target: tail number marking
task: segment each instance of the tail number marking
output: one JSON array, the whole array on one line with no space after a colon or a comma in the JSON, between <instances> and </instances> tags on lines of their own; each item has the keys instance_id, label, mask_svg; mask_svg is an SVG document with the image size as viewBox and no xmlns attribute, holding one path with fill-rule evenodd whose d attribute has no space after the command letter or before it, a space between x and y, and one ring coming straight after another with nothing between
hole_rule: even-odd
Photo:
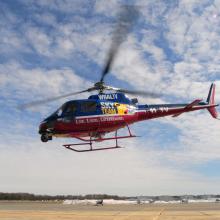
<instances>
[{"instance_id":1,"label":"tail number marking","mask_svg":"<svg viewBox=\"0 0 220 220\"><path fill-rule=\"evenodd\" d=\"M161 107L157 108L151 108L148 110L152 113L163 112L161 113L165 112L168 112L169 108L167 107Z\"/></svg>"}]
</instances>

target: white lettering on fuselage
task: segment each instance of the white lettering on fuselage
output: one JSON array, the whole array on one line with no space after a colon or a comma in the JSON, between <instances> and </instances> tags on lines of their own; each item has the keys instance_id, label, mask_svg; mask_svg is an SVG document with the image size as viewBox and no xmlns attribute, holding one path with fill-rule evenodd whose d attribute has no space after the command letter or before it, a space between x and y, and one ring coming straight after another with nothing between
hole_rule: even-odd
<instances>
[{"instance_id":1,"label":"white lettering on fuselage","mask_svg":"<svg viewBox=\"0 0 220 220\"><path fill-rule=\"evenodd\" d=\"M98 123L99 122L98 118L87 118L86 121L86 123Z\"/></svg>"},{"instance_id":2,"label":"white lettering on fuselage","mask_svg":"<svg viewBox=\"0 0 220 220\"><path fill-rule=\"evenodd\" d=\"M157 109L155 108L150 108L150 112L152 113L156 113L157 111Z\"/></svg>"},{"instance_id":3,"label":"white lettering on fuselage","mask_svg":"<svg viewBox=\"0 0 220 220\"><path fill-rule=\"evenodd\" d=\"M76 124L81 124L96 123L103 122L118 121L123 121L124 119L123 117L119 116L117 117L106 117L90 118L80 119L76 119Z\"/></svg>"},{"instance_id":4,"label":"white lettering on fuselage","mask_svg":"<svg viewBox=\"0 0 220 220\"><path fill-rule=\"evenodd\" d=\"M120 117L102 117L100 118L101 122L110 121L120 121L124 120L124 118L119 116Z\"/></svg>"},{"instance_id":5,"label":"white lettering on fuselage","mask_svg":"<svg viewBox=\"0 0 220 220\"><path fill-rule=\"evenodd\" d=\"M168 112L169 110L169 108L167 107L161 107L157 108L151 108L148 110L152 113L156 113L159 112L163 113L164 112Z\"/></svg>"},{"instance_id":6,"label":"white lettering on fuselage","mask_svg":"<svg viewBox=\"0 0 220 220\"><path fill-rule=\"evenodd\" d=\"M117 99L117 94L101 94L97 96L100 98L98 99L103 100L112 100Z\"/></svg>"},{"instance_id":7,"label":"white lettering on fuselage","mask_svg":"<svg viewBox=\"0 0 220 220\"><path fill-rule=\"evenodd\" d=\"M164 112L168 112L168 107L161 107L160 106L159 111Z\"/></svg>"},{"instance_id":8,"label":"white lettering on fuselage","mask_svg":"<svg viewBox=\"0 0 220 220\"><path fill-rule=\"evenodd\" d=\"M102 108L103 107L107 107L111 108L115 107L115 102L100 102Z\"/></svg>"}]
</instances>

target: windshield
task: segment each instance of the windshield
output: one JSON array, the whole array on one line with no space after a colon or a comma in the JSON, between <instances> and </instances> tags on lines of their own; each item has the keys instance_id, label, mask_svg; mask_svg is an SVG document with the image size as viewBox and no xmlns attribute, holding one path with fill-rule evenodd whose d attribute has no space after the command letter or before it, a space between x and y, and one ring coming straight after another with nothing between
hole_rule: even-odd
<instances>
[{"instance_id":1,"label":"windshield","mask_svg":"<svg viewBox=\"0 0 220 220\"><path fill-rule=\"evenodd\" d=\"M64 108L65 110L66 104L64 104L59 108L52 114L50 114L52 115L48 117L54 117L61 116L62 115Z\"/></svg>"},{"instance_id":2,"label":"windshield","mask_svg":"<svg viewBox=\"0 0 220 220\"><path fill-rule=\"evenodd\" d=\"M77 110L77 102L68 102L66 103L65 103L52 114L47 118L44 120L50 120L55 119L62 116L63 117L71 118L74 117Z\"/></svg>"}]
</instances>

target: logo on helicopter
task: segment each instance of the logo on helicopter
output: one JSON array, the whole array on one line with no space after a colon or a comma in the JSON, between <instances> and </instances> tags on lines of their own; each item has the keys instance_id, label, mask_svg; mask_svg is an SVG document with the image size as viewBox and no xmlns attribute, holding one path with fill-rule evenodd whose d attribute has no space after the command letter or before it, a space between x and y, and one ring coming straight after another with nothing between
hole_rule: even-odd
<instances>
[{"instance_id":1,"label":"logo on helicopter","mask_svg":"<svg viewBox=\"0 0 220 220\"><path fill-rule=\"evenodd\" d=\"M102 94L98 95L99 99L102 100L113 100L118 98L117 95L118 94Z\"/></svg>"}]
</instances>

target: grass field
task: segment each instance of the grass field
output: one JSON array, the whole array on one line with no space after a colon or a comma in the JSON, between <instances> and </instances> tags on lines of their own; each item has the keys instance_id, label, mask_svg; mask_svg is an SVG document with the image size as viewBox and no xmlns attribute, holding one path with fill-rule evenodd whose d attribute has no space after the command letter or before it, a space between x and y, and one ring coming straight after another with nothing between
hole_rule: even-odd
<instances>
[{"instance_id":1,"label":"grass field","mask_svg":"<svg viewBox=\"0 0 220 220\"><path fill-rule=\"evenodd\" d=\"M0 219L3 220L68 220L124 220L173 220L220 220L220 204L218 203L173 204L155 204L133 205L106 205L102 206L84 205L64 205L60 203L38 202L0 202Z\"/></svg>"}]
</instances>

